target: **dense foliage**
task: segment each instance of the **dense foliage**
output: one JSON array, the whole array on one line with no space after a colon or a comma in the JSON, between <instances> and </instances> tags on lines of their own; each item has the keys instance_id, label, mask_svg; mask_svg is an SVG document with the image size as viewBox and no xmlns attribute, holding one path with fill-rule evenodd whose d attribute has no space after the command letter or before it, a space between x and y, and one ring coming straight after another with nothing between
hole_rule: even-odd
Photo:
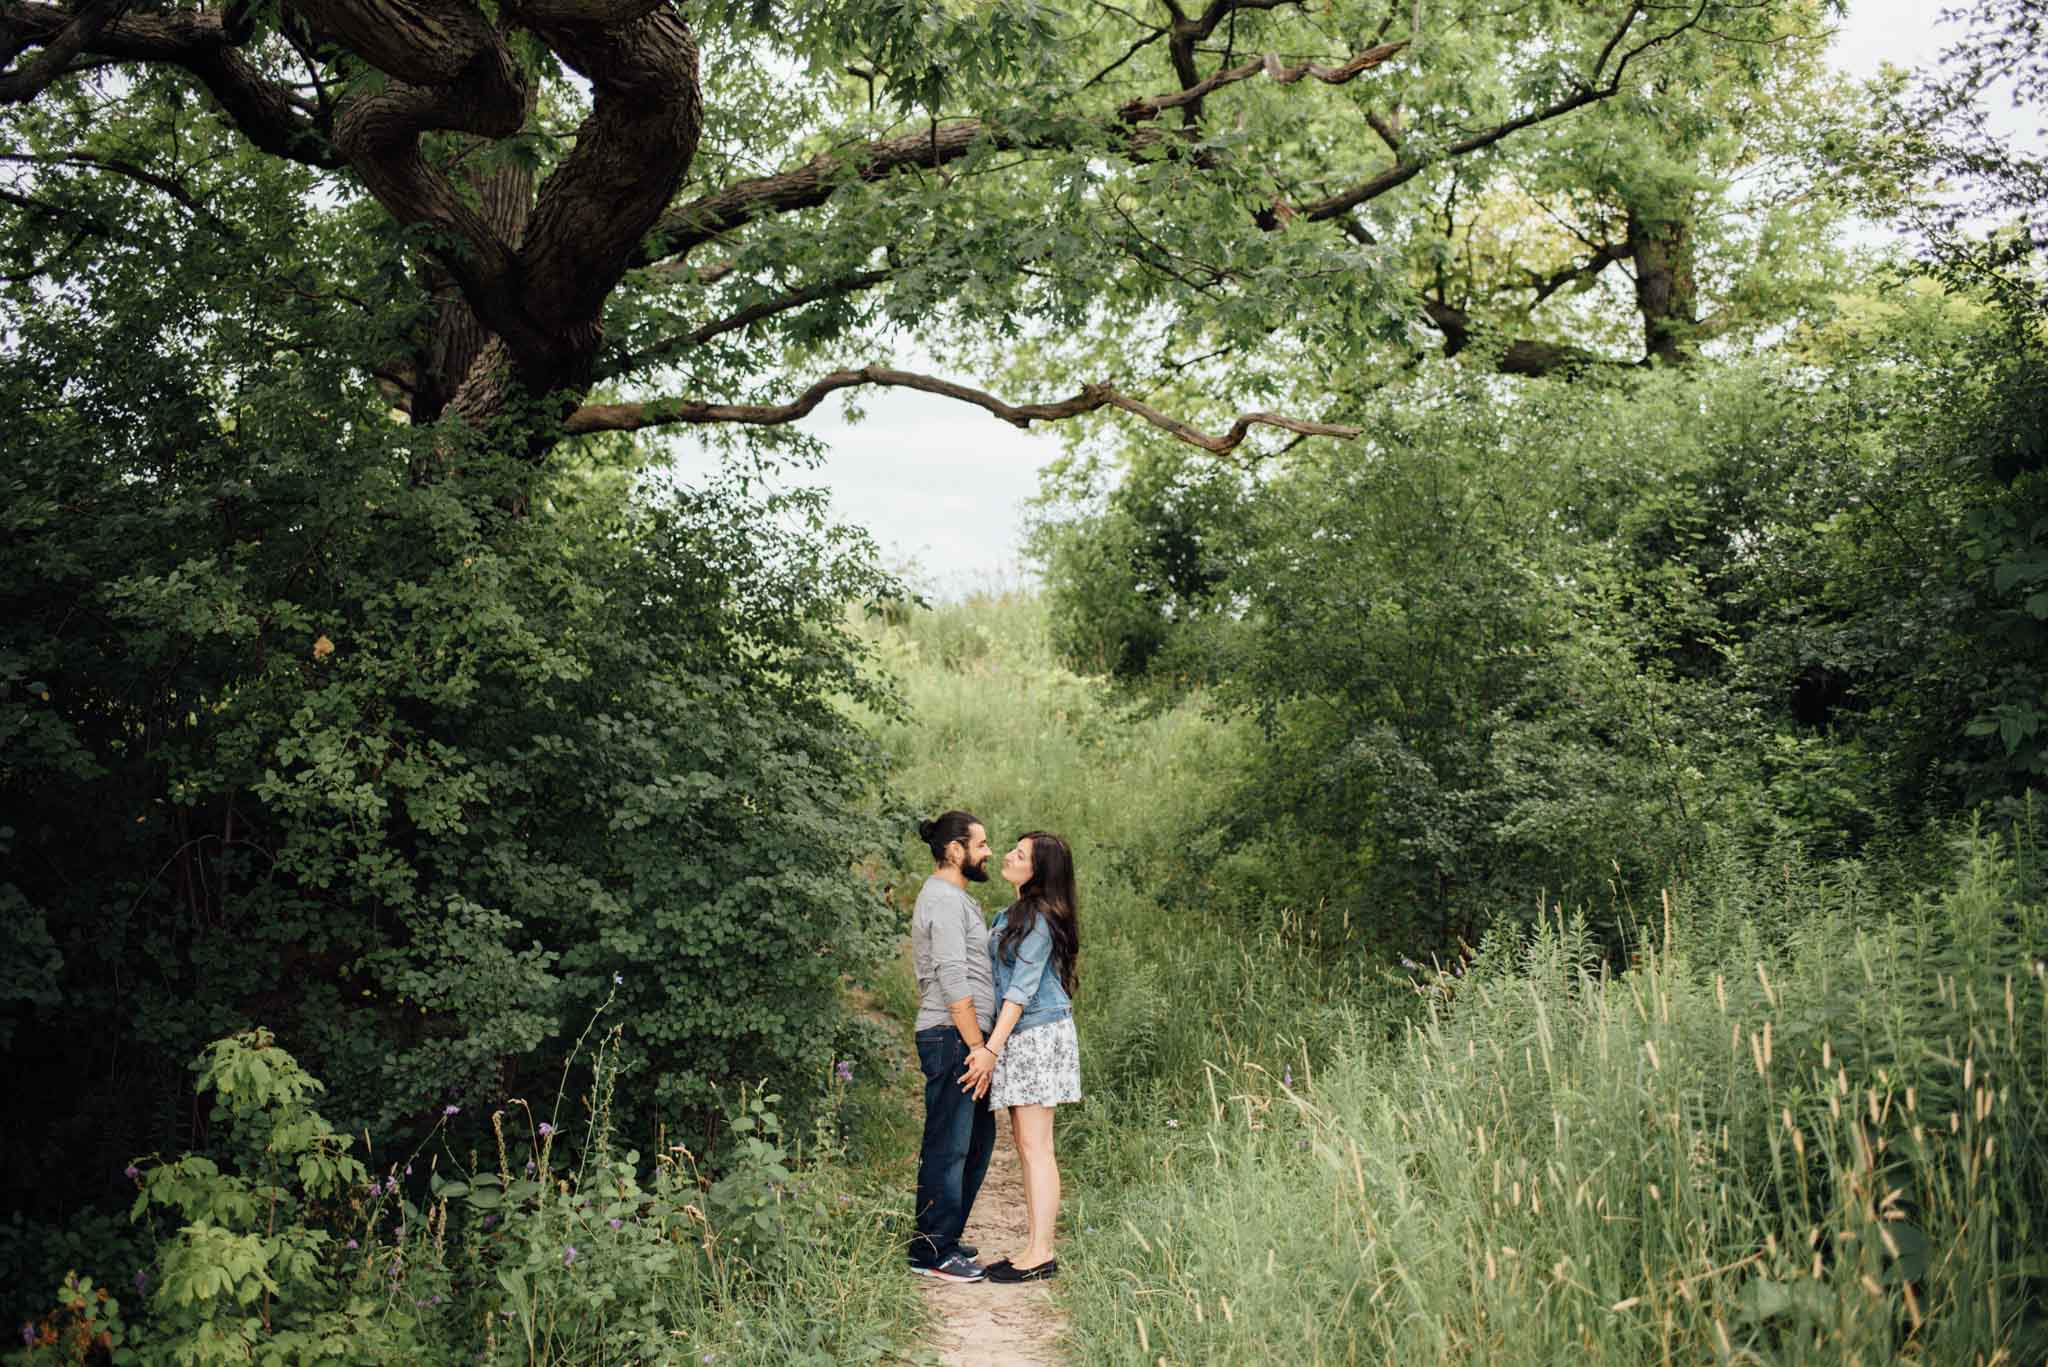
<instances>
[{"instance_id":1,"label":"dense foliage","mask_svg":"<svg viewBox=\"0 0 2048 1367\"><path fill-rule=\"evenodd\" d=\"M1253 470L1170 449L1134 453L1125 472L1077 463L1055 487L1036 538L1049 577L1055 630L1068 659L1153 691L1208 681L1216 702L1260 721L1263 756L1212 822L1217 858L1257 847L1261 886L1375 926L1386 947L1451 951L1533 886L1568 904L1607 907L1683 873L1715 840L1793 841L1824 857L1898 849L1914 830L1974 803L2010 801L2048 782L2048 614L2042 438L2048 352L2038 321L1904 280L1806 336L1795 353L1621 378L1501 383L1454 366L1430 372L1375 404L1366 437Z\"/></svg>"},{"instance_id":2,"label":"dense foliage","mask_svg":"<svg viewBox=\"0 0 2048 1367\"><path fill-rule=\"evenodd\" d=\"M126 253L81 248L82 299L23 317L0 370L17 412L5 479L0 800L10 1074L44 1101L10 1130L7 1184L13 1204L34 1207L102 1190L135 1152L207 1143L183 1066L211 1038L261 1021L333 1087L336 1123L396 1144L447 1103L480 1106L555 1076L564 1039L620 979L636 1120L708 1116L719 1086L822 1068L838 1042L837 982L886 948L887 910L847 868L888 839L869 810L870 749L831 699L870 695L840 605L881 591L861 538L826 528L817 495L750 492L747 466L688 490L643 478L646 454L589 441L546 468L504 458L489 437L393 425L373 392L333 369L269 363L235 309L229 271L171 214L135 226L192 251L183 270L222 285L218 312L198 319L143 294ZM63 376L61 405L38 399L51 375Z\"/></svg>"}]
</instances>

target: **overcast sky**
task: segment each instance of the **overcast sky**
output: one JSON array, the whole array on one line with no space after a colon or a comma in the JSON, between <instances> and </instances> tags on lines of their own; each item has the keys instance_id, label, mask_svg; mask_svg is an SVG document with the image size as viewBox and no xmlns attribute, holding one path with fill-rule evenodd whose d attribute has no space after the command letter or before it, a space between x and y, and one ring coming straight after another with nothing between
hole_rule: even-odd
<instances>
[{"instance_id":1,"label":"overcast sky","mask_svg":"<svg viewBox=\"0 0 2048 1367\"><path fill-rule=\"evenodd\" d=\"M1029 434L955 401L900 390L866 389L860 398L868 416L857 426L843 421L841 405L829 399L808 422L808 429L831 445L831 457L803 481L828 486L841 519L867 528L881 546L885 563L910 574L913 581L948 597L1016 582L1022 576L1017 561L1024 505L1038 489L1038 470L1063 450L1056 434L1041 428ZM1834 47L1837 66L1854 75L1872 75L1885 63L1911 68L1930 62L1951 40L1935 21L1944 0L1854 0ZM686 480L710 458L696 452L686 433L674 439L678 472ZM2039 141L2038 118L2002 109L2000 118L2014 135Z\"/></svg>"}]
</instances>

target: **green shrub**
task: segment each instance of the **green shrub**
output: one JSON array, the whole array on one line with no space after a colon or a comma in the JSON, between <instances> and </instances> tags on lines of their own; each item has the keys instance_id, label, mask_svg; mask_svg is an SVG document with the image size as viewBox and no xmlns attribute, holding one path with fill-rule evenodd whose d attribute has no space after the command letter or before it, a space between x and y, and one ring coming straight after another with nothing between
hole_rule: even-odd
<instances>
[{"instance_id":1,"label":"green shrub","mask_svg":"<svg viewBox=\"0 0 2048 1367\"><path fill-rule=\"evenodd\" d=\"M614 1028L598 1045L578 1144L558 1129L560 1099L546 1121L517 1101L489 1116L495 1163L464 1162L450 1150L400 1159L374 1175L310 1104L323 1089L261 1029L216 1041L195 1064L222 1138L223 1163L195 1154L139 1162L134 1214L158 1239L133 1301L114 1300L88 1276L66 1274L53 1309L25 1327L33 1343L7 1359L25 1366L79 1361L96 1346L119 1362L158 1364L349 1362L366 1364L683 1362L828 1363L878 1360L895 1349L915 1311L888 1218L901 1193L880 1200L854 1180L826 1122L807 1153L784 1141L772 1096L742 1092L727 1120L735 1143L712 1175L683 1146L664 1143L650 1165L616 1143L614 1104L623 1032Z\"/></svg>"},{"instance_id":2,"label":"green shrub","mask_svg":"<svg viewBox=\"0 0 2048 1367\"><path fill-rule=\"evenodd\" d=\"M9 1180L25 1208L62 1224L137 1150L205 1150L208 1136L183 1104L182 1063L207 1041L261 1021L328 1083L335 1124L397 1144L426 1132L450 1102L477 1118L485 1098L549 1083L574 1028L621 979L628 1105L710 1129L731 1079L817 1077L838 1043L841 976L864 973L893 947L886 907L849 869L887 838L868 810L875 752L833 702L848 692L885 706L840 618L842 600L879 587L863 547L824 526L813 494L753 496L725 477L688 491L634 488L643 454L595 445L541 471L474 449L460 477L423 485L407 479L408 437L376 414L279 378L250 381L240 433L196 432L173 467L140 469L92 458L95 425L60 414L18 433L27 501L9 505L0 612L0 921L0 1044L44 1102L22 1121ZM330 402L352 415L340 434L306 415Z\"/></svg>"}]
</instances>

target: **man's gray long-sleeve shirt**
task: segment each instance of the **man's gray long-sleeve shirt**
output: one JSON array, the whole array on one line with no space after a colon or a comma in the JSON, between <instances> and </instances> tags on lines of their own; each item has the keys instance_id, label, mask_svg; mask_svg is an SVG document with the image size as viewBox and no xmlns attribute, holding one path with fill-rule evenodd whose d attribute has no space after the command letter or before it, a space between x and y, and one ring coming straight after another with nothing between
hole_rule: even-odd
<instances>
[{"instance_id":1,"label":"man's gray long-sleeve shirt","mask_svg":"<svg viewBox=\"0 0 2048 1367\"><path fill-rule=\"evenodd\" d=\"M916 1030L952 1023L948 1004L971 996L983 1032L993 1027L995 996L988 947L988 930L978 903L969 894L934 874L926 880L915 902L911 926L913 962L921 994Z\"/></svg>"}]
</instances>

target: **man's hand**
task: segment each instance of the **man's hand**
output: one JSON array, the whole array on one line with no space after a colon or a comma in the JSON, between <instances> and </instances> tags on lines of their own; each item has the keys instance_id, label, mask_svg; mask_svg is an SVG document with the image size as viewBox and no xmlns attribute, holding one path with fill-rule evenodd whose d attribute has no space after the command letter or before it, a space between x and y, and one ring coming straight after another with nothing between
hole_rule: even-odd
<instances>
[{"instance_id":1,"label":"man's hand","mask_svg":"<svg viewBox=\"0 0 2048 1367\"><path fill-rule=\"evenodd\" d=\"M978 1100L984 1097L989 1089L991 1076L996 1062L995 1055L983 1044L970 1050L960 1085L963 1091L970 1092L973 1098Z\"/></svg>"}]
</instances>

